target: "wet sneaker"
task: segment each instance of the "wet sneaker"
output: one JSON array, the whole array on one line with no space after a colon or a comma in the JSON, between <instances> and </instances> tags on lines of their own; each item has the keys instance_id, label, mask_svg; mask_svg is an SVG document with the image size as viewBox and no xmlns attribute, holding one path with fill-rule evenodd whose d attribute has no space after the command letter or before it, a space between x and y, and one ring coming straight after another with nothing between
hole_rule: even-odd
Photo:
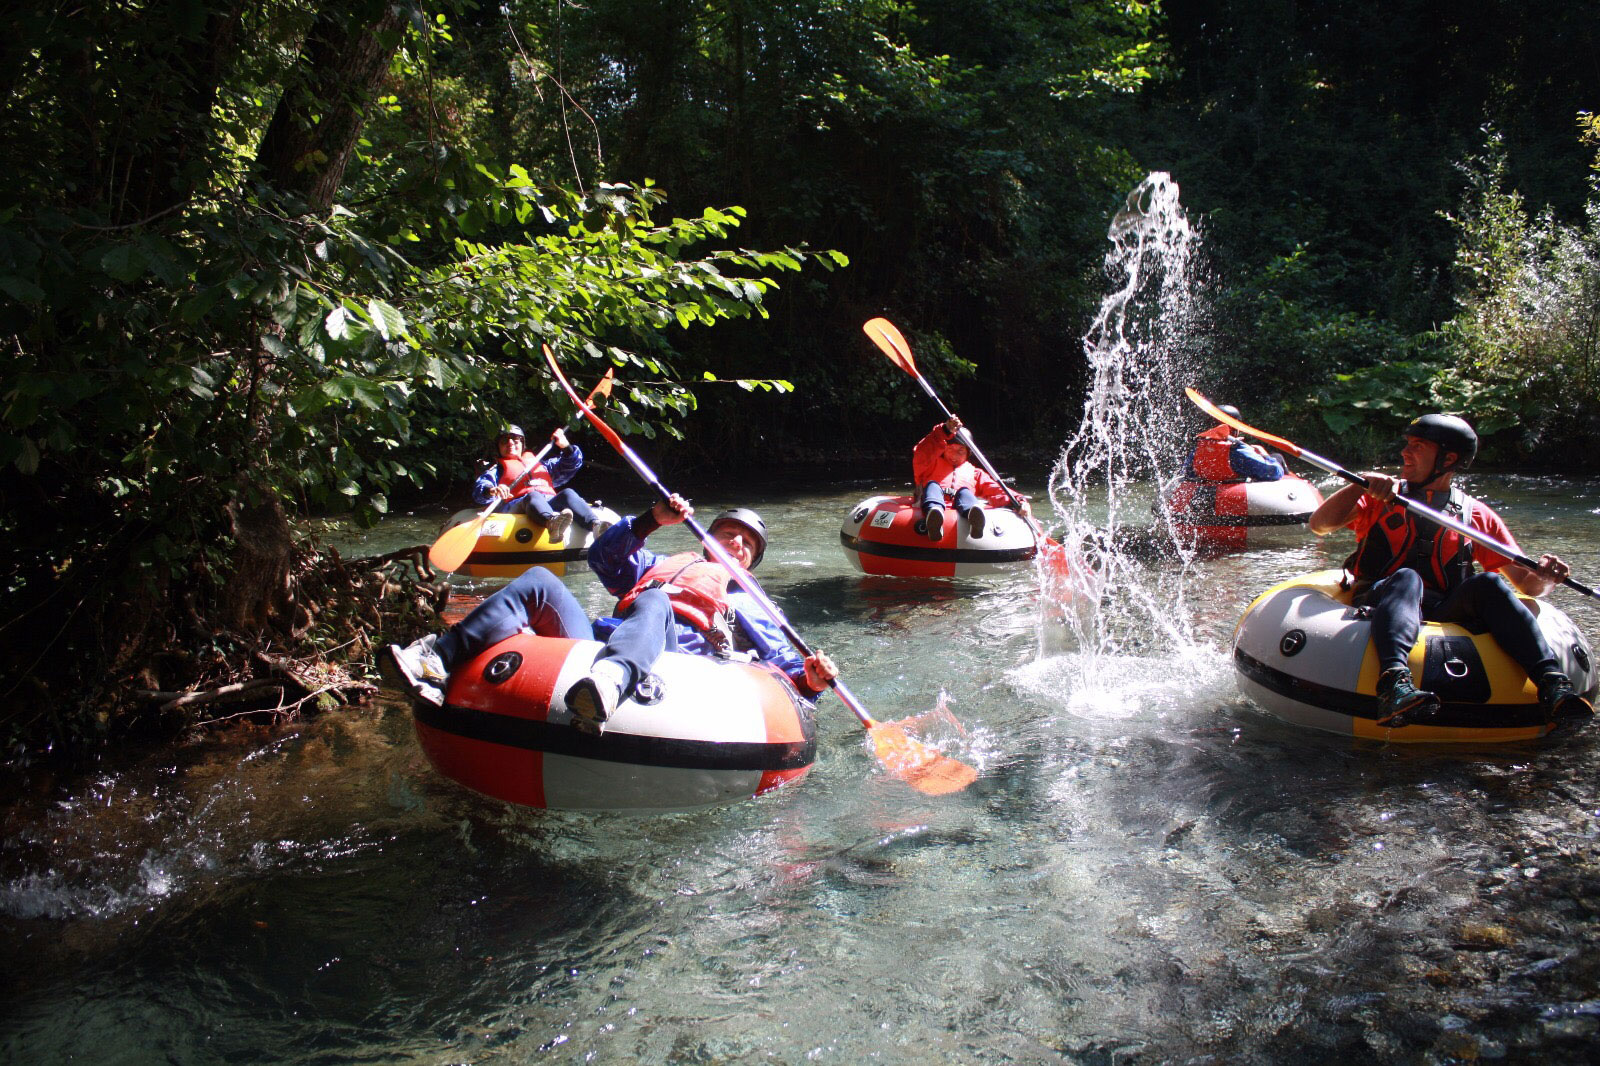
<instances>
[{"instance_id":1,"label":"wet sneaker","mask_svg":"<svg viewBox=\"0 0 1600 1066\"><path fill-rule=\"evenodd\" d=\"M944 512L942 508L933 508L927 514L925 520L925 529L928 539L935 542L942 540L943 534Z\"/></svg>"},{"instance_id":2,"label":"wet sneaker","mask_svg":"<svg viewBox=\"0 0 1600 1066\"><path fill-rule=\"evenodd\" d=\"M564 509L545 521L545 527L551 540L557 542L564 542L573 523L574 515L570 509Z\"/></svg>"},{"instance_id":3,"label":"wet sneaker","mask_svg":"<svg viewBox=\"0 0 1600 1066\"><path fill-rule=\"evenodd\" d=\"M1441 702L1435 693L1417 689L1413 683L1410 670L1402 667L1389 669L1382 674L1377 682L1378 708L1377 724L1397 728L1424 721L1440 709Z\"/></svg>"},{"instance_id":4,"label":"wet sneaker","mask_svg":"<svg viewBox=\"0 0 1600 1066\"><path fill-rule=\"evenodd\" d=\"M1575 723L1585 721L1594 716L1593 704L1575 691L1567 675L1555 671L1544 676L1538 683L1539 700L1548 720L1553 723Z\"/></svg>"},{"instance_id":5,"label":"wet sneaker","mask_svg":"<svg viewBox=\"0 0 1600 1066\"><path fill-rule=\"evenodd\" d=\"M978 539L982 537L986 526L986 514L981 506L976 506L969 509L965 516L969 526L969 535L971 539Z\"/></svg>"},{"instance_id":6,"label":"wet sneaker","mask_svg":"<svg viewBox=\"0 0 1600 1066\"><path fill-rule=\"evenodd\" d=\"M598 736L604 731L604 724L614 713L621 697L621 670L614 664L602 660L595 663L589 674L572 685L565 695L564 701L571 716L571 725L579 731Z\"/></svg>"},{"instance_id":7,"label":"wet sneaker","mask_svg":"<svg viewBox=\"0 0 1600 1066\"><path fill-rule=\"evenodd\" d=\"M390 645L388 649L390 660L414 695L436 706L442 706L444 699L443 687L449 676L435 648L438 634L430 634L404 647Z\"/></svg>"}]
</instances>

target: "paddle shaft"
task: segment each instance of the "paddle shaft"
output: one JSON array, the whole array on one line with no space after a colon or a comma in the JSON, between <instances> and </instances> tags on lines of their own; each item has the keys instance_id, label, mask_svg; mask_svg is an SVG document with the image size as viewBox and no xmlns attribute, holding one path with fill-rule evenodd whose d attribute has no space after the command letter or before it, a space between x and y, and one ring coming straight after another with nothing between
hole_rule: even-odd
<instances>
[{"instance_id":1,"label":"paddle shaft","mask_svg":"<svg viewBox=\"0 0 1600 1066\"><path fill-rule=\"evenodd\" d=\"M1195 402L1219 421L1265 441L1286 452L1364 489L1368 487L1368 479L1329 459L1277 436L1257 429L1220 411L1192 389L1187 391ZM1408 497L1397 495L1393 498L1409 511L1482 545L1531 570L1539 570L1538 562L1502 541ZM1593 598L1600 599L1600 592L1569 577L1560 580L1561 584Z\"/></svg>"}]
</instances>

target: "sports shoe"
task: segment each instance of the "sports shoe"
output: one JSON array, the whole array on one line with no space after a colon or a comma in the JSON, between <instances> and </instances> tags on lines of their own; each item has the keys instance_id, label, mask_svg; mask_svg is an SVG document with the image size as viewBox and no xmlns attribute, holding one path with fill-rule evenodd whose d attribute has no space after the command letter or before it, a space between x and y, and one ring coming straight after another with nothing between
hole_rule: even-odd
<instances>
[{"instance_id":1,"label":"sports shoe","mask_svg":"<svg viewBox=\"0 0 1600 1066\"><path fill-rule=\"evenodd\" d=\"M986 516L982 506L974 506L965 513L969 528L969 535L971 539L978 539L982 537L986 526Z\"/></svg>"},{"instance_id":2,"label":"sports shoe","mask_svg":"<svg viewBox=\"0 0 1600 1066\"><path fill-rule=\"evenodd\" d=\"M925 528L928 539L935 542L942 540L943 535L944 509L936 507L929 510L925 518Z\"/></svg>"},{"instance_id":3,"label":"sports shoe","mask_svg":"<svg viewBox=\"0 0 1600 1066\"><path fill-rule=\"evenodd\" d=\"M1404 666L1386 670L1377 681L1378 709L1377 724L1396 728L1426 720L1439 710L1441 703L1437 695L1429 691L1417 689L1413 683L1410 670Z\"/></svg>"},{"instance_id":4,"label":"sports shoe","mask_svg":"<svg viewBox=\"0 0 1600 1066\"><path fill-rule=\"evenodd\" d=\"M613 715L620 700L623 675L621 668L616 664L607 660L598 660L589 673L571 686L565 695L564 701L571 716L571 725L582 732L599 736L603 731L605 722Z\"/></svg>"},{"instance_id":5,"label":"sports shoe","mask_svg":"<svg viewBox=\"0 0 1600 1066\"><path fill-rule=\"evenodd\" d=\"M429 634L406 646L390 645L388 651L391 660L414 695L436 706L442 706L444 699L443 686L449 676L435 647L439 634Z\"/></svg>"},{"instance_id":6,"label":"sports shoe","mask_svg":"<svg viewBox=\"0 0 1600 1066\"><path fill-rule=\"evenodd\" d=\"M593 537L597 539L609 529L614 524L612 521L602 518L596 518L590 529Z\"/></svg>"},{"instance_id":7,"label":"sports shoe","mask_svg":"<svg viewBox=\"0 0 1600 1066\"><path fill-rule=\"evenodd\" d=\"M1585 721L1593 717L1594 711L1591 702L1575 691L1568 676L1558 672L1551 672L1544 675L1538 683L1539 700L1546 714L1547 720L1553 723Z\"/></svg>"},{"instance_id":8,"label":"sports shoe","mask_svg":"<svg viewBox=\"0 0 1600 1066\"><path fill-rule=\"evenodd\" d=\"M550 540L557 542L564 542L566 538L574 519L574 513L569 509L564 509L545 520L544 524Z\"/></svg>"}]
</instances>

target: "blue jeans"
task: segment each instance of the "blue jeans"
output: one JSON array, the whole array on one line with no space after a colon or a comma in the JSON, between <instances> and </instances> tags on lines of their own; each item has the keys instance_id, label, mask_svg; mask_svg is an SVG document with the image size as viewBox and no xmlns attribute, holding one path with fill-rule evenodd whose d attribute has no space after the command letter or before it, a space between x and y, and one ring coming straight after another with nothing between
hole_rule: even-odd
<instances>
[{"instance_id":1,"label":"blue jeans","mask_svg":"<svg viewBox=\"0 0 1600 1066\"><path fill-rule=\"evenodd\" d=\"M945 504L945 494L938 482L929 482L923 488L921 500L922 511L925 516L934 508L943 508ZM964 516L970 509L979 505L973 490L967 487L961 487L955 494L955 509Z\"/></svg>"},{"instance_id":2,"label":"blue jeans","mask_svg":"<svg viewBox=\"0 0 1600 1066\"><path fill-rule=\"evenodd\" d=\"M542 567L533 567L484 600L464 619L438 638L435 648L448 672L471 659L490 646L515 634L526 627L541 635L588 639L593 635L589 618L575 597L561 580Z\"/></svg>"},{"instance_id":3,"label":"blue jeans","mask_svg":"<svg viewBox=\"0 0 1600 1066\"><path fill-rule=\"evenodd\" d=\"M635 599L626 615L607 637L605 648L597 654L596 660L609 659L621 666L627 676L622 690L629 693L648 673L655 662L664 651L678 651L677 623L668 594L658 588L644 591Z\"/></svg>"},{"instance_id":4,"label":"blue jeans","mask_svg":"<svg viewBox=\"0 0 1600 1066\"><path fill-rule=\"evenodd\" d=\"M549 498L537 492L531 492L502 504L498 510L504 513L525 513L541 520L547 520L563 509L569 509L573 512L576 523L586 529L594 527L595 515L589 504L572 489L564 489Z\"/></svg>"},{"instance_id":5,"label":"blue jeans","mask_svg":"<svg viewBox=\"0 0 1600 1066\"><path fill-rule=\"evenodd\" d=\"M484 600L467 617L440 636L434 646L447 672L479 655L485 649L527 628L542 636L593 639L594 632L586 612L563 582L545 569L535 566ZM641 592L620 624L613 629L596 659L613 659L628 676L623 691L630 691L648 672L663 651L678 649L676 623L668 595L658 588Z\"/></svg>"},{"instance_id":6,"label":"blue jeans","mask_svg":"<svg viewBox=\"0 0 1600 1066\"><path fill-rule=\"evenodd\" d=\"M1441 596L1427 591L1422 578L1414 569L1402 568L1371 585L1363 602L1371 608L1372 641L1378 656L1380 671L1407 667L1410 652L1417 639L1422 619L1460 625L1474 633L1489 631L1500 646L1536 682L1547 673L1560 668L1531 611L1523 604L1508 581L1497 573L1478 573Z\"/></svg>"}]
</instances>

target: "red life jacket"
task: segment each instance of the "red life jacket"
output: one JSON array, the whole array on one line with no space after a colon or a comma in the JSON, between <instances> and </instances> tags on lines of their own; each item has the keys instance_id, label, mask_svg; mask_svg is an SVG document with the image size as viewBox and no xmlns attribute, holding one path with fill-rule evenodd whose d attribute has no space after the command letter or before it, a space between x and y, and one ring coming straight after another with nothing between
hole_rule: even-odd
<instances>
[{"instance_id":1,"label":"red life jacket","mask_svg":"<svg viewBox=\"0 0 1600 1066\"><path fill-rule=\"evenodd\" d=\"M647 589L660 588L668 593L675 616L704 634L721 629L725 632L731 612L728 602L728 586L732 576L721 564L691 552L684 552L662 558L649 568L634 587L619 600L617 611L622 614Z\"/></svg>"},{"instance_id":2,"label":"red life jacket","mask_svg":"<svg viewBox=\"0 0 1600 1066\"><path fill-rule=\"evenodd\" d=\"M1239 479L1231 464L1231 444L1228 439L1232 431L1227 425L1219 425L1197 435L1192 461L1194 472L1197 477L1214 481L1226 481Z\"/></svg>"},{"instance_id":3,"label":"red life jacket","mask_svg":"<svg viewBox=\"0 0 1600 1066\"><path fill-rule=\"evenodd\" d=\"M520 457L496 460L500 469L498 484L510 487L520 478L525 470L532 470L513 494L512 498L516 498L536 489L543 496L553 496L556 491L553 481L548 470L542 462L535 462L533 453L525 451Z\"/></svg>"},{"instance_id":4,"label":"red life jacket","mask_svg":"<svg viewBox=\"0 0 1600 1066\"><path fill-rule=\"evenodd\" d=\"M1417 517L1398 503L1391 503L1366 533L1345 565L1358 583L1372 583L1406 566L1415 570L1423 577L1425 586L1446 593L1474 573L1472 542L1458 533ZM1470 526L1477 501L1452 485L1445 504L1436 510ZM1419 501L1432 506L1432 492Z\"/></svg>"},{"instance_id":5,"label":"red life jacket","mask_svg":"<svg viewBox=\"0 0 1600 1066\"><path fill-rule=\"evenodd\" d=\"M962 488L975 490L977 482L976 475L976 468L969 460L953 469L938 482L948 498L953 499L956 493Z\"/></svg>"}]
</instances>

